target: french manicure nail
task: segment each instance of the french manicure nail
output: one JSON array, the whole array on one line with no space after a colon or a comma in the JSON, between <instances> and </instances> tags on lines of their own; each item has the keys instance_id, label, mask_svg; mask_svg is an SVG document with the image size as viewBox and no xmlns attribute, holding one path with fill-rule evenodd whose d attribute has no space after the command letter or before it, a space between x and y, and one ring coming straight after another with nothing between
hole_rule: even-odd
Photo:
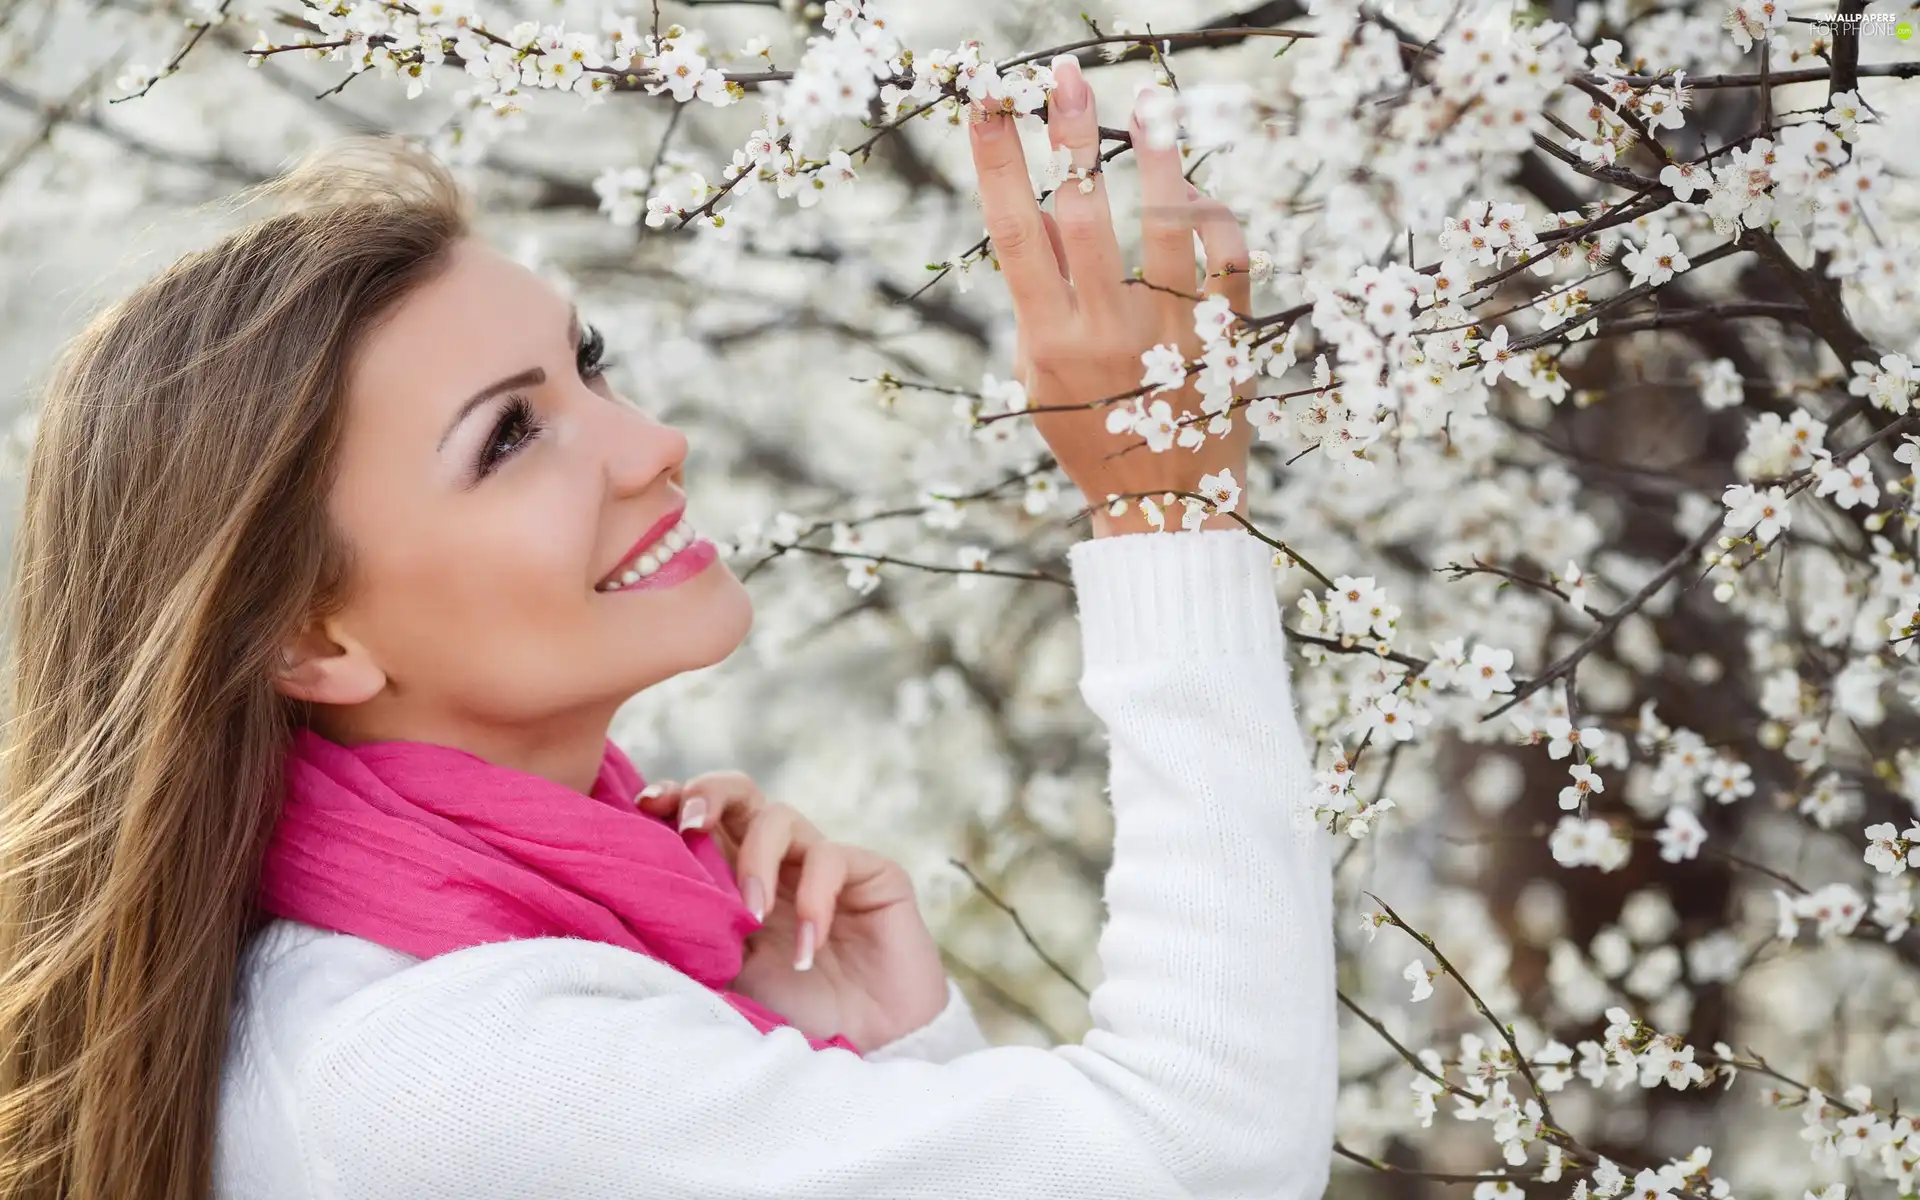
<instances>
[{"instance_id":1,"label":"french manicure nail","mask_svg":"<svg viewBox=\"0 0 1920 1200\"><path fill-rule=\"evenodd\" d=\"M1136 87L1133 105L1129 114L1129 128L1136 135L1145 133L1146 127L1142 117L1142 106L1149 91L1156 86L1147 82ZM1140 143L1136 137L1136 150Z\"/></svg>"},{"instance_id":2,"label":"french manicure nail","mask_svg":"<svg viewBox=\"0 0 1920 1200\"><path fill-rule=\"evenodd\" d=\"M700 827L704 822L707 811L707 805L704 798L696 795L687 799L681 807L679 817L679 831L683 833Z\"/></svg>"},{"instance_id":3,"label":"french manicure nail","mask_svg":"<svg viewBox=\"0 0 1920 1200\"><path fill-rule=\"evenodd\" d=\"M1063 53L1055 56L1050 65L1055 75L1055 88L1052 97L1056 112L1060 115L1069 117L1078 116L1086 110L1091 93L1080 69L1077 58L1073 54Z\"/></svg>"},{"instance_id":4,"label":"french manicure nail","mask_svg":"<svg viewBox=\"0 0 1920 1200\"><path fill-rule=\"evenodd\" d=\"M765 906L764 887L757 877L749 877L744 888L744 899L748 909L757 922L764 921Z\"/></svg>"},{"instance_id":5,"label":"french manicure nail","mask_svg":"<svg viewBox=\"0 0 1920 1200\"><path fill-rule=\"evenodd\" d=\"M798 954L795 964L795 970L805 972L813 966L815 925L809 921L801 924L798 935Z\"/></svg>"}]
</instances>

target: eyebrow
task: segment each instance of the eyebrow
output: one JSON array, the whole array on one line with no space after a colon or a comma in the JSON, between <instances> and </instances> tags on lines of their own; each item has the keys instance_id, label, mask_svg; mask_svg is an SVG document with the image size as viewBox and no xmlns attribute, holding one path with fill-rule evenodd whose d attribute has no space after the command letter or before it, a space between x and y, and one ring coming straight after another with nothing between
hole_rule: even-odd
<instances>
[{"instance_id":1,"label":"eyebrow","mask_svg":"<svg viewBox=\"0 0 1920 1200\"><path fill-rule=\"evenodd\" d=\"M519 388L536 386L546 381L544 368L534 367L496 381L477 392L463 403L445 429L436 447L436 451L443 450L450 436L475 409L502 394ZM579 313L577 307L571 311L568 332L569 344L577 344L580 336Z\"/></svg>"},{"instance_id":2,"label":"eyebrow","mask_svg":"<svg viewBox=\"0 0 1920 1200\"><path fill-rule=\"evenodd\" d=\"M443 448L451 435L474 409L501 394L518 388L534 386L544 382L547 376L543 368L535 367L505 378L487 386L468 399L461 407L443 433L436 450Z\"/></svg>"}]
</instances>

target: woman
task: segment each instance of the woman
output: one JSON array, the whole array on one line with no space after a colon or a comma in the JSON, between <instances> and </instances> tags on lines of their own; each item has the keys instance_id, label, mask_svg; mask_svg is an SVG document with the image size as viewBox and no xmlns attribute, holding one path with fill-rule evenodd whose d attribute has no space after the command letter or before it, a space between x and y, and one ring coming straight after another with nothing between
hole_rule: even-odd
<instances>
[{"instance_id":1,"label":"woman","mask_svg":"<svg viewBox=\"0 0 1920 1200\"><path fill-rule=\"evenodd\" d=\"M703 537L683 485L687 438L610 391L597 338L543 282L472 237L460 196L437 166L385 144L347 143L274 188L291 205L173 267L95 320L64 354L42 409L16 554L1 929L0 1196L833 1198L1313 1197L1327 1179L1335 1071L1329 868L1320 836L1292 815L1310 786L1291 701L1268 549L1224 514L1197 531L1157 532L1095 508L1095 538L1069 550L1083 640L1082 696L1110 730L1115 841L1091 1034L1057 1050L988 1045L942 965L899 866L834 842L734 772L651 788L606 736L615 709L640 688L725 658L750 628L748 595ZM1091 401L1136 387L1141 351L1162 341L1193 348L1192 308L1168 291L1127 286L1102 179L1039 213L1008 116L971 133L989 229L1012 292L1036 425L1087 498L1194 488L1201 472L1246 472L1246 425L1192 453L1127 453ZM1208 248L1209 286L1246 312L1245 245L1229 217L1185 186L1177 151L1140 148L1147 281L1191 293L1195 226ZM1097 159L1097 119L1078 70L1059 62L1049 135L1084 167Z\"/></svg>"}]
</instances>

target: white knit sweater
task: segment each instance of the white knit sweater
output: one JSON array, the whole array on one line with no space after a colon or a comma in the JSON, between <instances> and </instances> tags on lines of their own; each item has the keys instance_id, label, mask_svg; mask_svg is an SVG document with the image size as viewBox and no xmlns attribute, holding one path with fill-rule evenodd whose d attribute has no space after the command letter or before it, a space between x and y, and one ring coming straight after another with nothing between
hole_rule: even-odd
<instances>
[{"instance_id":1,"label":"white knit sweater","mask_svg":"<svg viewBox=\"0 0 1920 1200\"><path fill-rule=\"evenodd\" d=\"M1090 1031L1081 1043L1053 1048L987 1044L957 986L933 1023L865 1056L813 1049L791 1028L761 1035L721 999L671 968L621 947L549 937L473 948L422 961L363 940L279 920L249 943L236 996L216 1144L216 1195L251 1200L489 1200L584 1197L677 1200L1313 1200L1328 1179L1336 1082L1335 994L1327 834L1296 826L1291 812L1312 786L1292 706L1270 550L1240 529L1122 535L1083 542L1069 550L1082 634L1081 696L1109 730L1114 842Z\"/></svg>"}]
</instances>

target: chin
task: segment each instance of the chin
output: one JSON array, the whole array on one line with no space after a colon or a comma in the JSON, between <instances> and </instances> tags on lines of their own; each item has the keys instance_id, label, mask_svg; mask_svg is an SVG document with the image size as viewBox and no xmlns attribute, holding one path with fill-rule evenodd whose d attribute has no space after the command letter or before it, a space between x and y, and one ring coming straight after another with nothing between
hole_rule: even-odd
<instances>
[{"instance_id":1,"label":"chin","mask_svg":"<svg viewBox=\"0 0 1920 1200\"><path fill-rule=\"evenodd\" d=\"M720 663L744 643L752 627L754 614L750 595L744 585L728 570L708 595L702 596L681 627L675 631L674 639L691 660L684 669L693 670Z\"/></svg>"},{"instance_id":2,"label":"chin","mask_svg":"<svg viewBox=\"0 0 1920 1200\"><path fill-rule=\"evenodd\" d=\"M713 619L716 625L724 625L727 632L722 639L725 647L714 661L720 661L744 644L752 627L754 614L751 598L744 585L729 573L731 584L725 605L717 604Z\"/></svg>"},{"instance_id":3,"label":"chin","mask_svg":"<svg viewBox=\"0 0 1920 1200\"><path fill-rule=\"evenodd\" d=\"M730 572L720 566L662 595L656 610L646 615L644 630L620 630L611 652L645 671L645 682L635 684L637 691L678 675L716 665L732 655L745 641L751 629L754 615L750 594L743 583Z\"/></svg>"}]
</instances>

